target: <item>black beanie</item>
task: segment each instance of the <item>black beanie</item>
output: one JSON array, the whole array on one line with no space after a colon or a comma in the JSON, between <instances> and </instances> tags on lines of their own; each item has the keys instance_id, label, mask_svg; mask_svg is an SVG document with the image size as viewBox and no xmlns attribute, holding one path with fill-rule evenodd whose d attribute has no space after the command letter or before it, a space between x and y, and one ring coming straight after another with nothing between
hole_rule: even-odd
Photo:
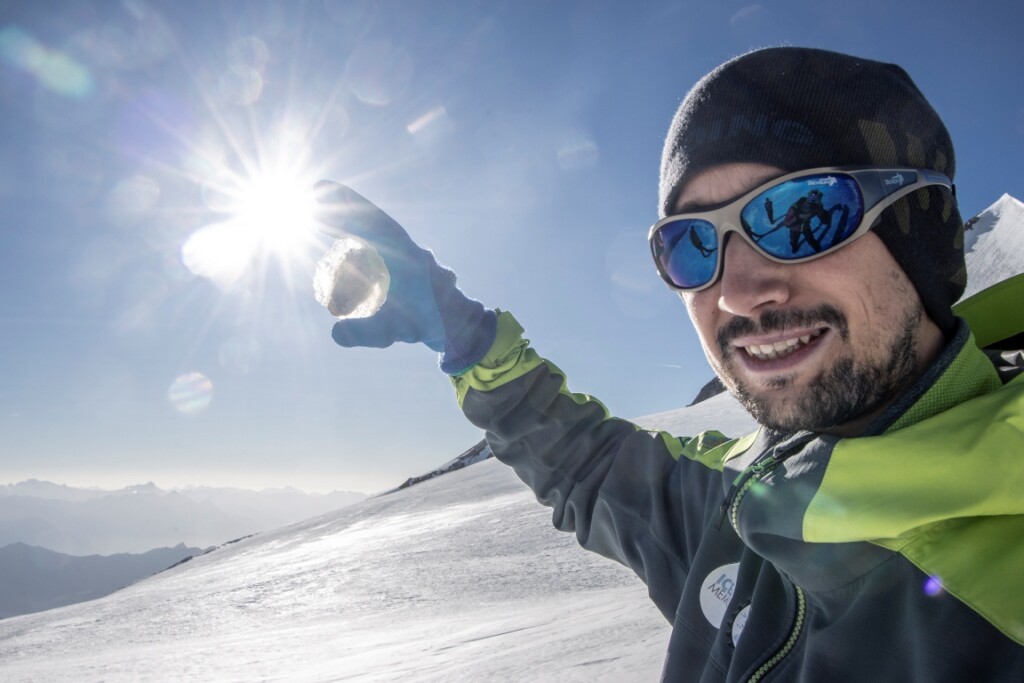
<instances>
[{"instance_id":1,"label":"black beanie","mask_svg":"<svg viewBox=\"0 0 1024 683\"><path fill-rule=\"evenodd\" d=\"M658 204L662 216L671 215L684 184L706 168L730 162L757 162L775 166L786 172L826 166L895 166L932 169L954 179L955 161L953 145L943 122L904 70L897 66L818 49L783 47L753 51L723 64L701 79L686 96L673 119L663 150ZM947 334L955 327L951 307L961 297L966 284L962 221L952 192L934 185L907 196L884 211L874 230L915 287L930 318Z\"/></svg>"}]
</instances>

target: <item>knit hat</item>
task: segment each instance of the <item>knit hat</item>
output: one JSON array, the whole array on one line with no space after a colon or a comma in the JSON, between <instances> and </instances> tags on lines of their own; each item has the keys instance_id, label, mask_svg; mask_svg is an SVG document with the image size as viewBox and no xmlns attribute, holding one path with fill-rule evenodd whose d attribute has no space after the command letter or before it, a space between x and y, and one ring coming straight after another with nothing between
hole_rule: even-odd
<instances>
[{"instance_id":1,"label":"knit hat","mask_svg":"<svg viewBox=\"0 0 1024 683\"><path fill-rule=\"evenodd\" d=\"M662 216L671 215L684 184L700 171L728 162L760 162L790 172L823 166L896 166L933 169L954 178L955 158L951 139L941 119L901 67L818 49L781 47L753 51L723 64L701 79L686 96L674 117L663 150L658 205ZM967 281L963 249L963 224L952 192L934 185L907 196L885 210L874 230L914 285L930 318L947 334L955 326L951 306L961 297Z\"/></svg>"}]
</instances>

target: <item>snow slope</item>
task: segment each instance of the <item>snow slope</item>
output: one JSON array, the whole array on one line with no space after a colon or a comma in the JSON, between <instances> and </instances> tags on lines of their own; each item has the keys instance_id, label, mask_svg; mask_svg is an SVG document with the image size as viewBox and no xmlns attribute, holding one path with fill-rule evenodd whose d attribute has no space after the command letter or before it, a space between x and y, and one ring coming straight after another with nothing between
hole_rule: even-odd
<instances>
[{"instance_id":1,"label":"snow slope","mask_svg":"<svg viewBox=\"0 0 1024 683\"><path fill-rule=\"evenodd\" d=\"M670 626L653 607L641 582L627 569L577 547L574 536L552 529L549 514L507 468L493 459L285 528L234 543L96 601L0 621L0 678L6 681L320 680L373 681L632 681L657 680ZM724 394L696 406L639 420L645 426L692 433L711 420L726 428L750 423L732 398Z\"/></svg>"},{"instance_id":2,"label":"snow slope","mask_svg":"<svg viewBox=\"0 0 1024 683\"><path fill-rule=\"evenodd\" d=\"M627 570L575 547L574 539L549 527L548 514L505 466L493 460L294 526L233 544L97 601L0 621L0 677L7 681L235 680L333 680L372 681L655 680L658 672L669 626L648 602L642 585Z\"/></svg>"}]
</instances>

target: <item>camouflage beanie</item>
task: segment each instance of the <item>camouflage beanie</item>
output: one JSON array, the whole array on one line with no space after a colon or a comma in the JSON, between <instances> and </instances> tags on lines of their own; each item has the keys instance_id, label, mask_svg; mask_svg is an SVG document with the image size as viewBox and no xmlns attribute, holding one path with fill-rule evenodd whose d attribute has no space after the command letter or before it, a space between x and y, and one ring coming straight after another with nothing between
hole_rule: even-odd
<instances>
[{"instance_id":1,"label":"camouflage beanie","mask_svg":"<svg viewBox=\"0 0 1024 683\"><path fill-rule=\"evenodd\" d=\"M660 215L671 215L684 184L704 169L730 162L758 162L778 167L787 172L823 166L898 166L936 170L953 179L955 171L954 149L945 125L904 70L897 66L817 49L782 47L754 51L721 65L698 82L686 96L673 119L663 150L659 194ZM874 230L914 285L930 318L947 334L955 327L951 306L961 297L966 283L962 222L953 194L944 188L928 187L905 197L883 212Z\"/></svg>"}]
</instances>

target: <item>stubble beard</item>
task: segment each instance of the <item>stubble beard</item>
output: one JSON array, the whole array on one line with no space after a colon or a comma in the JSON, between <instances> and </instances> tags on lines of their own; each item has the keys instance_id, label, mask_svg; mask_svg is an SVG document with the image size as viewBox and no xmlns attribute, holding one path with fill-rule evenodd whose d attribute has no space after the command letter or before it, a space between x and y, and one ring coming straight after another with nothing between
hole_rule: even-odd
<instances>
[{"instance_id":1,"label":"stubble beard","mask_svg":"<svg viewBox=\"0 0 1024 683\"><path fill-rule=\"evenodd\" d=\"M734 354L743 352L729 344L729 340L743 334L772 332L824 324L831 326L845 343L849 344L850 336L847 318L837 309L828 305L805 311L766 312L757 323L745 318L734 319L719 331L717 340L722 357L721 378L732 393L758 423L775 432L788 433L802 430L821 431L843 425L868 414L903 391L917 376L920 370L917 354L920 324L925 312L918 301L908 305L895 327L887 347L878 356L857 360L851 352L841 356L831 367L824 369L808 383L807 389L794 399L774 397L771 390L785 389L793 383L793 376L781 375L768 383L769 391L756 394L739 379L735 369Z\"/></svg>"}]
</instances>

